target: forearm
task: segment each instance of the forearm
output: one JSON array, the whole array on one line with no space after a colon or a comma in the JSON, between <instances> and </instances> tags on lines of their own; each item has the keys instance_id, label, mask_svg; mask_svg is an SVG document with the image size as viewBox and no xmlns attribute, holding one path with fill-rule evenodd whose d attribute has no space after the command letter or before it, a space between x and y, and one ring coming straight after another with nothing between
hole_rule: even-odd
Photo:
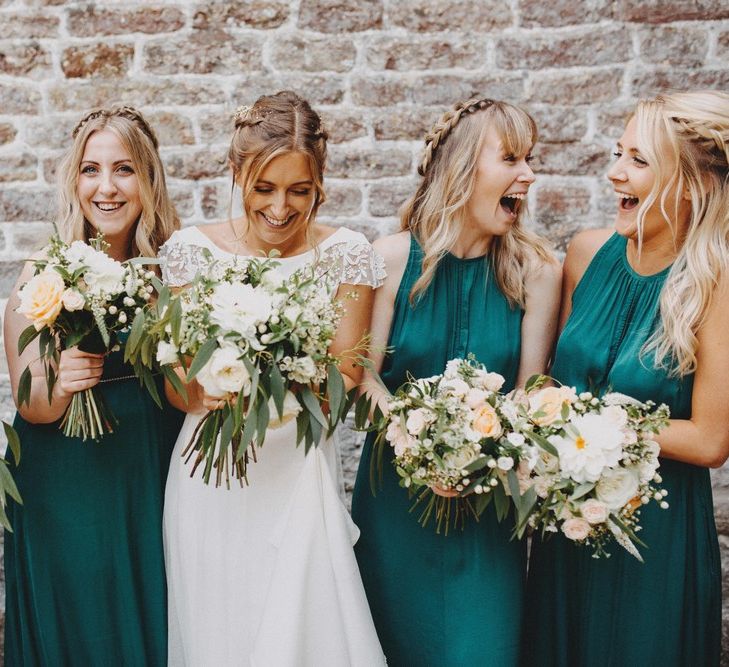
<instances>
[{"instance_id":1,"label":"forearm","mask_svg":"<svg viewBox=\"0 0 729 667\"><path fill-rule=\"evenodd\" d=\"M181 411L188 413L200 413L205 411L203 404L203 393L202 388L198 382L194 379L188 383L186 380L186 372L181 366L175 369L176 374L185 388L187 396L187 400L180 394L175 389L168 379L165 380L165 393L168 400L171 405Z\"/></svg>"},{"instance_id":2,"label":"forearm","mask_svg":"<svg viewBox=\"0 0 729 667\"><path fill-rule=\"evenodd\" d=\"M729 434L726 429L718 428L716 423L706 428L702 428L691 420L684 420L672 419L669 426L660 433L656 439L661 448L661 456L670 459L698 466L716 468L721 467L729 455Z\"/></svg>"},{"instance_id":3,"label":"forearm","mask_svg":"<svg viewBox=\"0 0 729 667\"><path fill-rule=\"evenodd\" d=\"M19 413L27 422L40 424L51 423L62 418L72 399L74 393L67 393L62 391L57 382L54 387L51 401L49 404L46 380L45 376L33 376L30 395L30 400L22 405L18 405L17 391L14 392L14 399Z\"/></svg>"}]
</instances>

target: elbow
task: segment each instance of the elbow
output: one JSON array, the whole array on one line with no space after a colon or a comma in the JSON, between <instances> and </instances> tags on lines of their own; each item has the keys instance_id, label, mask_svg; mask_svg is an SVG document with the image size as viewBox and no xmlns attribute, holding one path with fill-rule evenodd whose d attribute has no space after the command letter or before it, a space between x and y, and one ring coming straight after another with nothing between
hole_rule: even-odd
<instances>
[{"instance_id":1,"label":"elbow","mask_svg":"<svg viewBox=\"0 0 729 667\"><path fill-rule=\"evenodd\" d=\"M727 436L712 442L707 442L703 450L702 460L700 464L706 467L716 469L721 468L729 458L729 433Z\"/></svg>"},{"instance_id":2,"label":"elbow","mask_svg":"<svg viewBox=\"0 0 729 667\"><path fill-rule=\"evenodd\" d=\"M712 454L707 457L706 467L716 469L721 468L726 462L729 457L729 452L726 448L722 449L722 450Z\"/></svg>"}]
</instances>

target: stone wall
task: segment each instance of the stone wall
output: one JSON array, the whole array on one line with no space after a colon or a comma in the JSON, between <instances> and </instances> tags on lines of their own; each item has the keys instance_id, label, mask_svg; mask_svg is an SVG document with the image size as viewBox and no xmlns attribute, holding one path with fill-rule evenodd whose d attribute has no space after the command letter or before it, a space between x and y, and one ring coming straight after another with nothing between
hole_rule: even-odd
<instances>
[{"instance_id":1,"label":"stone wall","mask_svg":"<svg viewBox=\"0 0 729 667\"><path fill-rule=\"evenodd\" d=\"M451 103L478 93L523 104L537 117L543 139L536 149L538 179L528 198L536 227L561 247L579 228L609 226L616 206L604 174L627 112L637 98L673 88L729 88L729 5L722 0L507 0L234 0L219 3L190 0L71 2L60 0L0 0L0 298L6 299L24 259L46 239L54 212L54 172L72 127L83 112L94 105L125 102L142 108L159 132L174 198L185 224L212 222L226 216L230 190L223 158L231 129L230 116L236 105L252 102L259 94L290 87L308 98L324 115L332 137L326 187L330 198L321 211L323 220L360 229L372 238L396 228L396 210L415 185L414 170L424 132ZM725 559L729 554L729 474L715 474L716 507ZM0 417L12 416L5 361L0 362ZM350 473L356 466L355 444L345 464Z\"/></svg>"}]
</instances>

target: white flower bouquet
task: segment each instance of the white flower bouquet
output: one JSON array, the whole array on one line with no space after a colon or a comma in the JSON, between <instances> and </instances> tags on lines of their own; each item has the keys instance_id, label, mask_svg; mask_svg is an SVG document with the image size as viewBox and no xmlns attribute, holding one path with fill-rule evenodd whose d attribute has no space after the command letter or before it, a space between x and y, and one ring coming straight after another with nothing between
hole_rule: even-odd
<instances>
[{"instance_id":1,"label":"white flower bouquet","mask_svg":"<svg viewBox=\"0 0 729 667\"><path fill-rule=\"evenodd\" d=\"M157 344L156 360L163 368L181 364L186 368L186 380L196 379L210 397L220 397L223 407L208 412L201 420L183 455L196 456L193 472L202 465L204 482L208 483L214 468L217 486L224 478L229 486L231 471L243 484L250 453L255 458L255 447L263 445L267 428L276 428L296 419L298 443L305 442L306 450L318 443L323 433L331 436L337 424L343 421L354 400L354 391L347 393L337 364L341 361L328 352L343 312L343 306L334 300L323 285L324 277L315 275L313 269L297 272L285 279L277 270L278 264L273 258L246 260L233 265L211 263L208 274L198 274L190 286L173 296L166 287L161 289L155 312L145 328Z\"/></svg>"},{"instance_id":2,"label":"white flower bouquet","mask_svg":"<svg viewBox=\"0 0 729 667\"><path fill-rule=\"evenodd\" d=\"M145 270L140 262L133 260L121 263L108 256L105 251L108 246L100 233L87 244L78 240L66 245L56 233L51 239L42 258L34 262L35 274L18 292L20 304L16 310L31 321L31 325L21 333L18 344L19 354L35 339L39 339L40 358L45 370L49 403L57 377L57 367L61 350L76 346L85 352L104 353L118 347L120 333L128 330L134 317L147 305L154 290L152 283L154 273ZM106 433L112 432L116 419L104 402L102 394L95 387L75 394L60 424L66 436L98 439ZM26 368L19 380L18 399L20 404L29 403L32 378L30 368Z\"/></svg>"},{"instance_id":3,"label":"white flower bouquet","mask_svg":"<svg viewBox=\"0 0 729 667\"><path fill-rule=\"evenodd\" d=\"M548 378L538 375L527 387L526 400L518 407L522 418L518 428L525 437L540 446L541 452L531 474L531 487L522 497L516 535L521 536L527 527L546 533L561 531L569 540L592 547L594 557L608 556L607 547L614 540L632 555L642 560L635 544L645 546L636 535L640 528L640 507L654 500L665 510L667 491L660 488L659 447L653 437L668 424L669 411L666 405L657 406L651 401L643 403L623 394L609 393L599 398L588 392L577 394L574 388L563 386L543 386Z\"/></svg>"},{"instance_id":4,"label":"white flower bouquet","mask_svg":"<svg viewBox=\"0 0 729 667\"><path fill-rule=\"evenodd\" d=\"M376 424L378 453L373 459L373 465L381 464L384 440L394 449L394 464L402 486L418 496L413 508L425 503L419 521L424 527L434 514L438 533L444 526L446 535L451 524L463 527L467 516L478 518L493 500L499 521L505 518L512 502L521 502L523 486L540 450L514 429L512 422L518 418L516 407L500 392L504 379L500 374L488 372L484 366L470 358L449 360L444 374L424 379L411 379L399 388L388 403L389 413Z\"/></svg>"}]
</instances>

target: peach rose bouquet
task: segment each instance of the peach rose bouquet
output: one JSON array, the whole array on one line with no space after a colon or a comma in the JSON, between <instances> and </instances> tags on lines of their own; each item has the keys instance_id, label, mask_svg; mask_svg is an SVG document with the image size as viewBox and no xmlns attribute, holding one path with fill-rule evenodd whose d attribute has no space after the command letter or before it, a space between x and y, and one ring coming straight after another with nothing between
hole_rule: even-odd
<instances>
[{"instance_id":1,"label":"peach rose bouquet","mask_svg":"<svg viewBox=\"0 0 729 667\"><path fill-rule=\"evenodd\" d=\"M668 424L669 414L668 406L645 402L614 392L598 397L589 392L578 393L574 388L565 386L544 386L549 378L537 376L528 383L525 397L519 406L521 434L541 449L518 507L517 535L521 536L528 527L539 531L544 535L560 532L571 541L592 547L594 557L610 556L607 549L615 541L637 559L642 560L636 545L646 546L637 537L640 527L640 508L652 501L664 509L668 508L667 492L660 487L659 448L653 437Z\"/></svg>"},{"instance_id":2,"label":"peach rose bouquet","mask_svg":"<svg viewBox=\"0 0 729 667\"><path fill-rule=\"evenodd\" d=\"M31 322L19 337L18 348L21 354L32 341L38 339L40 358L45 371L49 403L56 380L56 370L61 350L76 346L87 352L103 353L119 347L121 333L129 329L135 316L142 311L152 296L154 273L145 270L140 262L133 260L121 264L105 253L107 245L100 234L87 244L77 240L68 245L55 233L45 250L44 257L34 262L34 275L20 290L18 311ZM62 430L66 436L97 439L113 430L116 420L104 402L102 394L95 387L74 395L61 423ZM19 381L18 398L20 404L29 402L32 378L30 368L26 368ZM144 381L151 393L156 394L154 382Z\"/></svg>"},{"instance_id":3,"label":"peach rose bouquet","mask_svg":"<svg viewBox=\"0 0 729 667\"><path fill-rule=\"evenodd\" d=\"M515 420L519 418L515 404L500 392L504 379L501 375L491 372L471 358L450 360L443 374L425 379L411 379L397 390L388 404L389 413L376 424L378 454L372 459L381 461L383 445L387 441L394 451L393 463L400 478L400 485L416 496L415 507L421 506L420 523L425 526L434 515L437 533L444 527L446 534L452 524L464 527L467 517L477 519L492 502L499 520L507 517L512 504L521 500L522 480L528 479L539 449L517 432Z\"/></svg>"}]
</instances>

